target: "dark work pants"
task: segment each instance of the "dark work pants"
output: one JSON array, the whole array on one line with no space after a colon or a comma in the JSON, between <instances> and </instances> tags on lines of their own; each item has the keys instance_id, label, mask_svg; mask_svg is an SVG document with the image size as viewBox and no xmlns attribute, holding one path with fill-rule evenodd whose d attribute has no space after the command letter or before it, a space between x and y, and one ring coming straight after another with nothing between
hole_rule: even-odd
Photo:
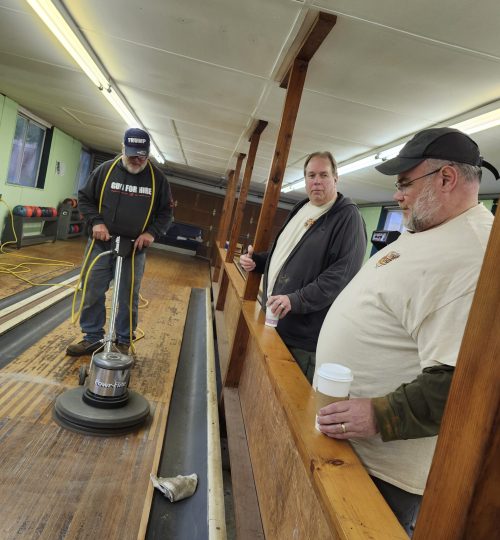
<instances>
[{"instance_id":1,"label":"dark work pants","mask_svg":"<svg viewBox=\"0 0 500 540\"><path fill-rule=\"evenodd\" d=\"M114 278L116 259L110 255L106 255L93 266L88 279L83 309L80 318L80 326L86 340L93 343L103 339L106 320L105 296L111 282ZM123 258L118 300L118 308L115 321L115 330L117 341L126 344L130 343L130 291L132 280L132 257ZM134 263L134 287L132 301L132 331L136 330L138 318L139 291L145 268L145 249L135 252ZM95 242L87 266L87 270L95 258L106 250L101 244ZM86 253L91 244L90 238L86 248Z\"/></svg>"},{"instance_id":2,"label":"dark work pants","mask_svg":"<svg viewBox=\"0 0 500 540\"><path fill-rule=\"evenodd\" d=\"M410 493L403 490L378 478L371 476L372 479L386 501L411 539L414 530L422 498L422 496Z\"/></svg>"},{"instance_id":3,"label":"dark work pants","mask_svg":"<svg viewBox=\"0 0 500 540\"><path fill-rule=\"evenodd\" d=\"M289 347L289 350L292 355L302 371L311 385L312 385L313 378L315 370L315 352L308 351L294 347Z\"/></svg>"}]
</instances>

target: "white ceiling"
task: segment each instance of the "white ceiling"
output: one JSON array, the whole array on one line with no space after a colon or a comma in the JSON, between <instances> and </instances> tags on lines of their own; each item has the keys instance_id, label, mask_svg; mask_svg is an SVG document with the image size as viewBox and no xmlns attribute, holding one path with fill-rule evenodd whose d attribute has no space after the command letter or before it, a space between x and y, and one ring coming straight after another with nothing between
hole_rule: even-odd
<instances>
[{"instance_id":1,"label":"white ceiling","mask_svg":"<svg viewBox=\"0 0 500 540\"><path fill-rule=\"evenodd\" d=\"M278 84L304 20L319 9L339 16L336 25L311 60L283 184L302 178L304 156L315 150L331 150L341 164L406 138L420 129L474 116L473 111L500 107L500 3L496 0L416 0L409 2L395 0L155 0L66 0L65 6L105 68L151 134L168 161L220 175L235 165L238 152L248 153L248 138L258 119L270 122L262 135L252 179L252 189L263 191L274 151L285 94ZM0 92L91 148L118 152L125 124L23 0L0 0ZM389 201L392 195L392 180L369 168L341 177L340 191L361 203ZM473 135L486 159L500 167L500 127ZM499 194L500 186L486 170L481 193ZM286 195L301 199L303 191Z\"/></svg>"}]
</instances>

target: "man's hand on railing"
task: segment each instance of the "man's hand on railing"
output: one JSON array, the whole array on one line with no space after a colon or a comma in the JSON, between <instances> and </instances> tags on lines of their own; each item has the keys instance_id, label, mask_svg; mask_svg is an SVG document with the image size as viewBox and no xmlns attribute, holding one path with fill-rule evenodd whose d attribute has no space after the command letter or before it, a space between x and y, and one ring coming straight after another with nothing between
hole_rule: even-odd
<instances>
[{"instance_id":1,"label":"man's hand on railing","mask_svg":"<svg viewBox=\"0 0 500 540\"><path fill-rule=\"evenodd\" d=\"M253 260L253 246L249 244L248 249L248 250L246 254L241 255L239 261L241 266L245 271L250 272L254 270L256 266L255 262Z\"/></svg>"}]
</instances>

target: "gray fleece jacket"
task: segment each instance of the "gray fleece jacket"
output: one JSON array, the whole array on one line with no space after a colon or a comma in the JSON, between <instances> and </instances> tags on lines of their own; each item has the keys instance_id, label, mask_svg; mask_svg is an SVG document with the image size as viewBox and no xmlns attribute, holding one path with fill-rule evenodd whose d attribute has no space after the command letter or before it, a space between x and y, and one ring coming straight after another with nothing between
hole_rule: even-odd
<instances>
[{"instance_id":1,"label":"gray fleece jacket","mask_svg":"<svg viewBox=\"0 0 500 540\"><path fill-rule=\"evenodd\" d=\"M291 310L278 324L277 330L286 345L290 347L297 347L311 352L315 351L320 330L328 309L340 292L359 270L362 264L366 248L366 229L362 218L356 205L348 198L339 193L336 201L330 210L318 219L307 231L289 255L279 273L273 289L273 295L285 294L290 298ZM264 273L262 306L267 303L267 275L270 261L278 239L287 224L295 214L309 199L305 199L295 206L273 244L269 252L254 253L253 258L256 264L255 271Z\"/></svg>"}]
</instances>

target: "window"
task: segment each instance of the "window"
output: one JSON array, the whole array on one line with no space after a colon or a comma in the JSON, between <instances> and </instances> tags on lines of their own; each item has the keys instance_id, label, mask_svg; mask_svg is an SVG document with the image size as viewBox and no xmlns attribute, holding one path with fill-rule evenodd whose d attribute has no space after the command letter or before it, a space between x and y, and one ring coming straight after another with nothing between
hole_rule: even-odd
<instances>
[{"instance_id":1,"label":"window","mask_svg":"<svg viewBox=\"0 0 500 540\"><path fill-rule=\"evenodd\" d=\"M76 179L75 194L77 194L79 189L81 189L86 183L89 176L90 172L92 157L91 153L84 149L81 150L80 160L79 167L77 172Z\"/></svg>"},{"instance_id":2,"label":"window","mask_svg":"<svg viewBox=\"0 0 500 540\"><path fill-rule=\"evenodd\" d=\"M46 128L36 122L21 114L18 114L17 119L9 166L7 181L9 183L29 187L38 187L38 177L45 138Z\"/></svg>"}]
</instances>

